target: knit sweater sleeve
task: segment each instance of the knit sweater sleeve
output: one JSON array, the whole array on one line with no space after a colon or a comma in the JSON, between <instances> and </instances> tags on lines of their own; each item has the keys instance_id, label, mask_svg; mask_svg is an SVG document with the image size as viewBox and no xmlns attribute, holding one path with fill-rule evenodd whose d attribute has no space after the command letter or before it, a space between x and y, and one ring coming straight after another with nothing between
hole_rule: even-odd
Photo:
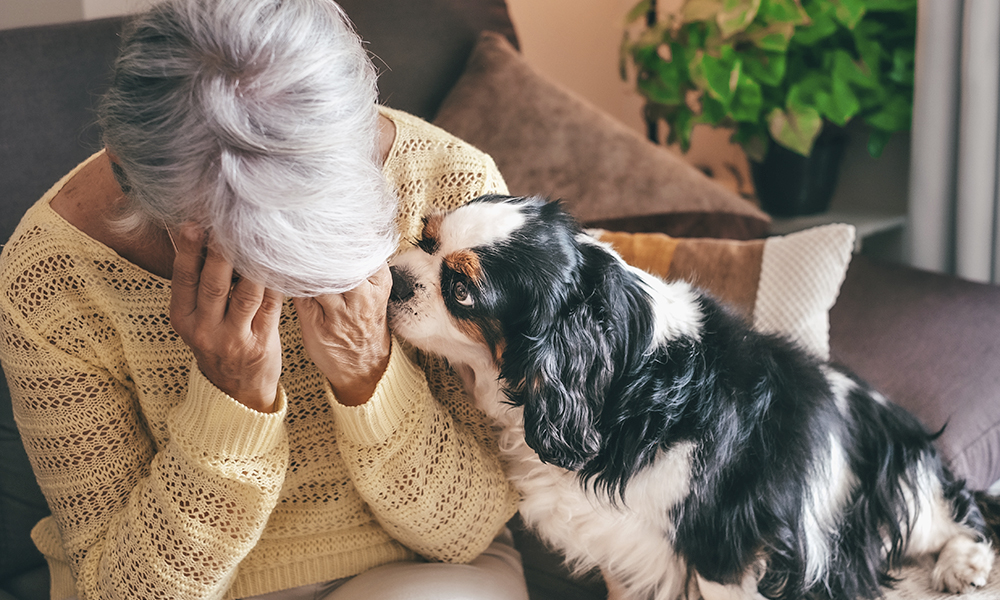
<instances>
[{"instance_id":1,"label":"knit sweater sleeve","mask_svg":"<svg viewBox=\"0 0 1000 600\"><path fill-rule=\"evenodd\" d=\"M168 420L169 434L165 444L157 444L139 408L139 400L130 378L121 376L119 357L103 353L99 339L116 339L107 333L107 316L94 304L90 313L82 311L84 291L93 285L68 256L54 253L29 262L15 250L5 255L0 276L0 315L2 319L0 354L11 392L15 417L38 481L52 511L65 556L55 558L69 562L81 600L101 598L190 599L220 597L228 587L240 561L255 544L276 501L286 467L287 444L282 423L286 404L281 391L280 410L270 416L253 412L220 392L193 367L186 398L179 398Z\"/></svg>"},{"instance_id":2,"label":"knit sweater sleeve","mask_svg":"<svg viewBox=\"0 0 1000 600\"><path fill-rule=\"evenodd\" d=\"M407 357L400 344L394 340L389 367L371 399L359 407L346 407L333 400L339 428L338 445L358 490L380 523L390 535L426 558L448 562L468 562L481 553L516 510L516 494L506 478L497 457L495 441L470 413L468 399L462 398L460 385L450 387L451 398L436 400L421 368ZM449 405L460 407L454 414Z\"/></svg>"}]
</instances>

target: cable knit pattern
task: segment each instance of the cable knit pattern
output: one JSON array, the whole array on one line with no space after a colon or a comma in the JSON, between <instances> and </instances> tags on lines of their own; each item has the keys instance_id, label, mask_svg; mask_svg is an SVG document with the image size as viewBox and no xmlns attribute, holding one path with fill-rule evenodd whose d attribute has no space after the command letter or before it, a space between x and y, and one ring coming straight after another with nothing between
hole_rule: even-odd
<instances>
[{"instance_id":1,"label":"cable knit pattern","mask_svg":"<svg viewBox=\"0 0 1000 600\"><path fill-rule=\"evenodd\" d=\"M242 597L352 575L380 564L421 555L431 560L467 561L480 554L516 509L516 496L503 475L490 428L468 402L450 369L394 342L387 371L370 402L354 409L337 404L324 377L303 352L295 308L286 301L280 325L284 353L277 411L269 415L249 410L216 388L197 370L190 351L169 325L170 282L138 268L63 220L48 204L76 171L66 176L28 212L0 258L0 354L14 401L15 417L53 516L38 523L32 537L50 562L54 597L168 599ZM507 191L491 158L434 127L404 113L383 109L398 131L383 172L399 191L399 227L405 241L416 238L424 214L451 209L480 194Z\"/></svg>"}]
</instances>

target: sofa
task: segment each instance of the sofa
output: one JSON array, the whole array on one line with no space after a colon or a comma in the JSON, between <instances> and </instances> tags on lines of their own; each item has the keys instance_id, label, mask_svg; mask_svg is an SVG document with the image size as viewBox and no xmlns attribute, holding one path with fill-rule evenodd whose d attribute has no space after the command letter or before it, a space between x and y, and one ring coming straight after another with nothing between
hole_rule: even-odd
<instances>
[{"instance_id":1,"label":"sofa","mask_svg":"<svg viewBox=\"0 0 1000 600\"><path fill-rule=\"evenodd\" d=\"M757 264L730 258L781 246L770 242L767 216L670 152L630 133L581 99L534 72L517 55L518 39L504 0L342 0L381 69L380 90L383 103L431 120L493 154L512 191L559 197L587 226L649 238L652 247L669 247L675 262L664 273L676 273L679 253L687 253L691 276L698 277L701 269L727 263L732 276L743 276ZM1000 288L846 254L818 306L818 337L823 350L918 416L931 431L942 430L936 444L953 471L979 491L1000 480ZM0 31L0 241L7 240L24 211L66 172L101 146L93 108L106 83L123 18L106 19ZM0 384L0 600L37 600L48 596L47 567L29 538L31 527L48 512L19 439L6 386ZM599 576L569 573L558 558L514 519L512 523L533 599L583 599L607 597ZM794 281L788 285L794 293L803 285Z\"/></svg>"}]
</instances>

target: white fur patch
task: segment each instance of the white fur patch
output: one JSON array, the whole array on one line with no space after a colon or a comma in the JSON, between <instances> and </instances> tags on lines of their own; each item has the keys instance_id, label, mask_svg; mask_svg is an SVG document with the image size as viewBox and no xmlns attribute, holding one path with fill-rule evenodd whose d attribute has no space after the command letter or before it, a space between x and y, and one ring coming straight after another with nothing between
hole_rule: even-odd
<instances>
[{"instance_id":1,"label":"white fur patch","mask_svg":"<svg viewBox=\"0 0 1000 600\"><path fill-rule=\"evenodd\" d=\"M512 233L523 226L526 218L517 203L506 203L479 202L462 206L444 217L445 222L440 229L440 248L436 254L445 255L458 250L487 245L509 238Z\"/></svg>"},{"instance_id":2,"label":"white fur patch","mask_svg":"<svg viewBox=\"0 0 1000 600\"><path fill-rule=\"evenodd\" d=\"M858 483L857 478L850 468L843 448L838 438L831 432L829 451L826 463L816 467L809 485L808 500L805 504L805 513L803 517L805 526L806 566L805 580L807 588L820 581L825 577L831 549L831 542L836 533L843 514L843 509Z\"/></svg>"},{"instance_id":3,"label":"white fur patch","mask_svg":"<svg viewBox=\"0 0 1000 600\"><path fill-rule=\"evenodd\" d=\"M845 374L827 365L822 365L821 369L830 386L831 391L834 397L836 406L841 415L847 416L849 409L849 398L851 393L858 389L857 383Z\"/></svg>"},{"instance_id":4,"label":"white fur patch","mask_svg":"<svg viewBox=\"0 0 1000 600\"><path fill-rule=\"evenodd\" d=\"M629 267L640 279L652 298L652 309L655 319L653 342L653 348L661 346L670 341L683 337L699 340L703 318L698 302L700 296L689 283L680 281L668 283L646 272Z\"/></svg>"}]
</instances>

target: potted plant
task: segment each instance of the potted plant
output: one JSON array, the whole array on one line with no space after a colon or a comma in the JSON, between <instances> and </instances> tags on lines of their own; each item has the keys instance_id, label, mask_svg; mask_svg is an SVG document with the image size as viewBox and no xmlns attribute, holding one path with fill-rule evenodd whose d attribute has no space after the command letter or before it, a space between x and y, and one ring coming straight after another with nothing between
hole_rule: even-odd
<instances>
[{"instance_id":1,"label":"potted plant","mask_svg":"<svg viewBox=\"0 0 1000 600\"><path fill-rule=\"evenodd\" d=\"M622 47L622 78L628 79L628 63L633 64L637 89L646 100L645 115L650 123L666 122L669 128L667 141L688 150L694 125L701 123L733 129L732 140L742 146L750 162L762 207L773 215L808 214L825 210L832 195L838 165L844 142L843 126L858 117L869 127L868 151L877 158L893 133L911 127L917 0L684 0L678 12L658 16L654 0L642 0L629 12Z\"/></svg>"}]
</instances>

